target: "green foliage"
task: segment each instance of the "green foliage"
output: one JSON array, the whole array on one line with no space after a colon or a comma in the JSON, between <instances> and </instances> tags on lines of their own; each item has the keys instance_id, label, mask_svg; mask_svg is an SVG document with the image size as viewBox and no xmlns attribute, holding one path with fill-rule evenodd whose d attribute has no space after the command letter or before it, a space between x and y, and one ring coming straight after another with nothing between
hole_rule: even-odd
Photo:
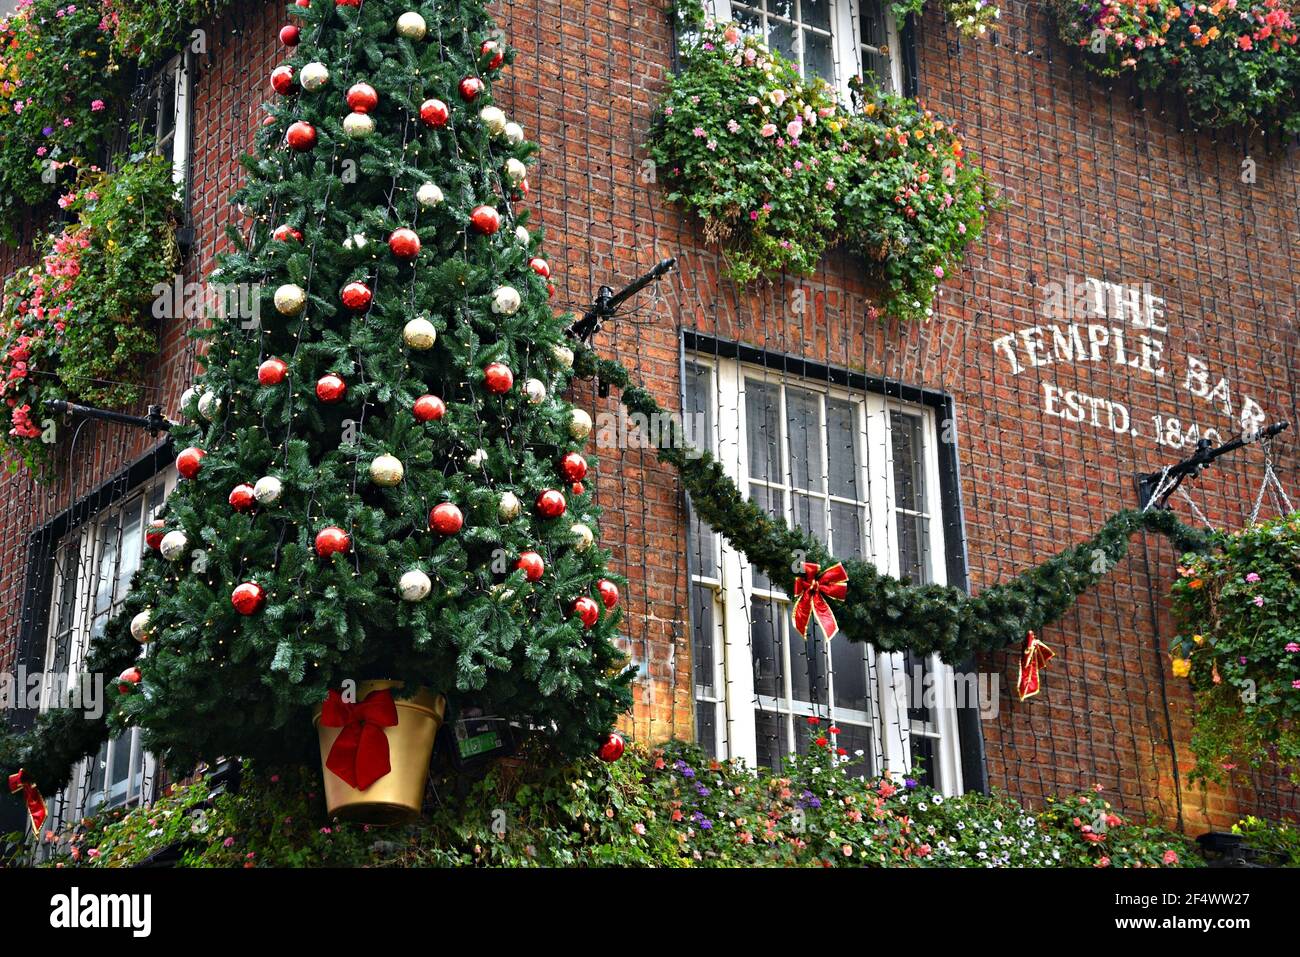
<instances>
[{"instance_id":1,"label":"green foliage","mask_svg":"<svg viewBox=\"0 0 1300 957\"><path fill-rule=\"evenodd\" d=\"M170 844L179 849L181 867L401 866L556 867L589 866L662 867L1193 866L1201 862L1183 836L1154 826L1124 821L1096 791L1052 801L1036 815L1003 794L945 797L914 780L862 776L854 756L835 753L832 727L817 725L809 754L794 756L778 773L710 759L694 746L674 742L660 749L630 748L622 761L610 766L589 758L564 766L500 761L478 779L444 778L435 782L440 801L416 826L382 829L326 822L315 775L300 770L247 772L240 793L209 796L204 780L177 788L148 808L112 812L50 836L47 863L100 867L135 865Z\"/></svg>"},{"instance_id":2,"label":"green foliage","mask_svg":"<svg viewBox=\"0 0 1300 957\"><path fill-rule=\"evenodd\" d=\"M111 34L104 28L98 3L67 4L57 0L23 0L10 18L0 21L0 241L14 242L23 209L52 200L77 168L96 159L101 147L118 122L117 110L126 91L125 77L113 55Z\"/></svg>"},{"instance_id":3,"label":"green foliage","mask_svg":"<svg viewBox=\"0 0 1300 957\"><path fill-rule=\"evenodd\" d=\"M166 528L185 532L189 550L175 565L150 552L131 588L124 612L95 647L113 660L132 646L126 623L148 607L153 637L138 690L115 699L109 722L94 723L101 740L111 729L139 726L145 745L179 771L221 754L315 763L311 710L345 680L382 676L447 694L451 708L488 707L534 723L550 748L565 755L589 753L629 704L633 674L616 644L622 611L599 604L598 621L586 628L571 610L577 597L595 595L608 553L583 546L572 524L599 525L591 491L574 491L558 471L561 456L585 446L573 431L573 407L561 398L571 374L564 336L568 320L552 312L546 282L529 263L541 250L508 206L522 197L509 172L531 156L533 144L493 134L478 113L490 106L496 72L479 48L494 28L480 3L418 5L429 29L422 42L398 36L393 25L410 4L370 0L360 8L329 3L293 9L304 39L286 59L296 73L313 61L330 68L328 85L271 102L237 200L252 215L251 228L211 277L221 288L247 291L253 314L228 309L199 334L208 342L197 390L221 401L204 419L191 399L173 440L207 450L198 478L183 482L166 502ZM40 743L12 746L56 778L68 753L90 742L73 715L42 724ZM342 130L347 88L362 80L379 91L373 136L351 139ZM227 501L232 487L268 474L283 482L279 501L239 513ZM424 248L414 265L390 255L383 242L398 226L416 230ZM439 332L435 348L419 352L404 344L403 327L414 316L426 316ZM406 480L392 489L369 482L370 463L383 453L403 461ZM457 504L466 523L458 535L431 532L430 509L443 501ZM468 226L470 210L481 203L501 207L505 224L497 234L477 235ZM247 580L265 589L265 606L247 618L232 607L231 590ZM312 541L329 524L351 536L348 553L318 558ZM273 293L291 282L308 291L308 307L296 316L278 313ZM434 586L424 601L402 601L398 581L411 569L426 572ZM419 122L420 103L430 96L451 104L452 120L443 130ZM493 361L512 368L516 385L503 396L485 390L483 369ZM568 510L558 520L542 517L532 503L547 488L564 488ZM287 127L311 122L319 137L316 148L300 153L283 147ZM270 355L284 358L290 377L279 386L259 386L257 366ZM375 292L369 310L354 313L340 303L340 290L361 281ZM447 415L431 423L415 420L411 406L424 393L443 397ZM342 402L319 401L314 383L333 372L349 384ZM545 556L546 574L530 583L514 562L527 549ZM505 284L519 290L522 305L513 313L493 309L494 293ZM479 74L486 88L471 105L457 93L460 79ZM416 191L428 182L437 184L446 199L434 208L421 206ZM509 490L525 504L517 518L500 517L501 496ZM546 397L534 403L523 392L528 377L545 384ZM273 238L279 224L301 231L301 241ZM59 756L43 763L41 748Z\"/></svg>"},{"instance_id":4,"label":"green foliage","mask_svg":"<svg viewBox=\"0 0 1300 957\"><path fill-rule=\"evenodd\" d=\"M1300 829L1290 822L1271 822L1252 816L1247 816L1232 826L1232 833L1242 837L1247 848L1255 853L1256 857L1264 863L1276 866L1300 867Z\"/></svg>"},{"instance_id":5,"label":"green foliage","mask_svg":"<svg viewBox=\"0 0 1300 957\"><path fill-rule=\"evenodd\" d=\"M843 561L848 577L848 598L831 604L842 631L849 640L871 642L878 650L938 654L946 663L959 664L976 652L999 650L1022 642L1028 630L1038 631L1061 616L1083 592L1111 572L1127 552L1130 537L1140 530L1162 533L1181 551L1197 551L1206 547L1206 534L1182 524L1170 510L1124 511L1113 514L1091 538L1029 568L1010 580L971 596L956 587L933 584L915 584L880 573L873 564L859 560ZM599 358L590 350L582 350L574 366L579 375L596 378L621 390L623 405L650 421L672 422L656 439L658 458L676 468L699 516L774 581L792 581L806 560L827 568L835 561L822 544L797 527L793 529L744 496L712 454L692 447L679 424L645 388L632 385L629 371L618 362Z\"/></svg>"},{"instance_id":6,"label":"green foliage","mask_svg":"<svg viewBox=\"0 0 1300 957\"><path fill-rule=\"evenodd\" d=\"M1300 133L1300 47L1294 0L1244 0L1240 3L1218 0L1211 4L1193 4L1170 0L1144 0L1134 3L1118 3L1111 0L1051 0L1063 40L1079 49L1086 66L1103 76L1134 75L1142 89L1165 90L1181 97L1195 126L1207 128L1238 126L1283 136Z\"/></svg>"},{"instance_id":7,"label":"green foliage","mask_svg":"<svg viewBox=\"0 0 1300 957\"><path fill-rule=\"evenodd\" d=\"M121 410L138 401L147 363L158 352L155 325L145 308L154 299L156 284L170 284L180 258L173 232L178 211L170 161L150 154L136 153L117 172L106 174L91 166L83 171L62 204L76 220L38 243L38 264L20 271L8 282L0 315L0 369L3 373L5 406L0 451L15 450L30 468L45 462L52 436L40 423L45 417L44 403L51 399L68 399Z\"/></svg>"},{"instance_id":8,"label":"green foliage","mask_svg":"<svg viewBox=\"0 0 1300 957\"><path fill-rule=\"evenodd\" d=\"M185 45L193 28L228 7L231 0L118 0L103 0L105 15L113 25L114 48L121 56L144 63L156 62L178 51Z\"/></svg>"},{"instance_id":9,"label":"green foliage","mask_svg":"<svg viewBox=\"0 0 1300 957\"><path fill-rule=\"evenodd\" d=\"M1193 777L1220 782L1228 772L1240 766L1255 769L1268 761L1288 770L1292 781L1300 784L1300 513L1295 513L1214 538L1215 550L1186 557L1172 589L1173 611L1179 632L1173 643L1175 673L1190 677L1195 697L1192 744L1196 759Z\"/></svg>"},{"instance_id":10,"label":"green foliage","mask_svg":"<svg viewBox=\"0 0 1300 957\"><path fill-rule=\"evenodd\" d=\"M671 78L651 140L651 156L670 188L669 196L702 219L706 241L719 245L727 259L729 275L739 283L785 271L812 273L829 245L839 241L862 254L871 276L882 286L884 311L903 320L929 317L938 280L960 263L966 247L981 234L992 191L981 170L968 164L963 144L948 124L908 99L857 84L858 111L849 113L836 103L834 90L821 79L803 80L797 67L733 25L700 27L684 49L682 70Z\"/></svg>"}]
</instances>

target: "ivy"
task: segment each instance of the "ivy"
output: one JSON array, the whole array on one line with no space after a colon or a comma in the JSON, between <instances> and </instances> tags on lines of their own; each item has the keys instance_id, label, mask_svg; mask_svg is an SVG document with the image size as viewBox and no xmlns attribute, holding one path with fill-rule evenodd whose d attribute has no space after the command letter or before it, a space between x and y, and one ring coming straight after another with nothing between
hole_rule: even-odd
<instances>
[{"instance_id":1,"label":"ivy","mask_svg":"<svg viewBox=\"0 0 1300 957\"><path fill-rule=\"evenodd\" d=\"M742 283L788 271L805 275L816 270L825 250L838 242L860 254L869 274L882 291L883 311L899 319L928 319L939 281L960 265L966 248L981 235L994 193L983 172L972 163L952 125L912 100L854 81L855 111L847 111L837 102L835 90L821 79L803 80L796 66L732 23L691 28L681 71L670 80L651 136L650 155L669 190L668 198L700 216L706 241L722 248L730 277Z\"/></svg>"},{"instance_id":2,"label":"ivy","mask_svg":"<svg viewBox=\"0 0 1300 957\"><path fill-rule=\"evenodd\" d=\"M0 390L6 403L0 416L0 452L14 451L13 468L22 460L30 469L44 465L56 433L46 416L45 403L53 399L68 399L122 410L139 401L147 364L158 351L155 325L145 308L156 300L157 287L169 288L180 258L174 234L178 209L170 162L154 154L136 153L114 174L87 167L61 203L75 221L37 242L38 264L20 271L7 283L0 318Z\"/></svg>"}]
</instances>

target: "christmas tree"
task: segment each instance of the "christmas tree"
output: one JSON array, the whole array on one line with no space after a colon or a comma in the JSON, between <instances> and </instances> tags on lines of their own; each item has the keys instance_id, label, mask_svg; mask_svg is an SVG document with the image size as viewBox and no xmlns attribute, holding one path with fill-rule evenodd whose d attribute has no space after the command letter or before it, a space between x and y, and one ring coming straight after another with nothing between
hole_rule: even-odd
<instances>
[{"instance_id":1,"label":"christmas tree","mask_svg":"<svg viewBox=\"0 0 1300 957\"><path fill-rule=\"evenodd\" d=\"M280 36L285 58L269 78L275 91L237 200L247 229L211 277L224 289L253 290L223 301L248 303L205 327L204 370L182 403L187 422L174 431L181 478L152 537L159 554L147 560L132 590L130 631L147 651L122 677L113 723L142 727L145 746L180 766L222 754L284 757L309 747L313 710L345 683L381 677L446 695L451 715L472 706L520 722L560 755L592 753L629 705L632 674L614 643L620 616L618 584L604 569L584 450L592 418L561 398L572 375L566 317L552 312L548 267L518 205L528 195L527 162L535 147L493 101L492 83L513 56L478 0L412 5L384 0L299 0Z\"/></svg>"}]
</instances>

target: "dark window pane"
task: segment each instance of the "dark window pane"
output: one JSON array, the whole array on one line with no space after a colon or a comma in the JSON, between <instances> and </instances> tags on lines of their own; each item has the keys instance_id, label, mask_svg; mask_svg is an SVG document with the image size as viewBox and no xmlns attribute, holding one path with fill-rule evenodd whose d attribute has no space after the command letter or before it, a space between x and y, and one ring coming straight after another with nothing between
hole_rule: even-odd
<instances>
[{"instance_id":1,"label":"dark window pane","mask_svg":"<svg viewBox=\"0 0 1300 957\"><path fill-rule=\"evenodd\" d=\"M832 0L800 0L800 15L803 22L810 26L825 30L831 30L830 8Z\"/></svg>"},{"instance_id":2,"label":"dark window pane","mask_svg":"<svg viewBox=\"0 0 1300 957\"><path fill-rule=\"evenodd\" d=\"M692 664L696 694L708 697L716 697L714 684L716 671L715 647L716 629L714 599L712 590L706 586L692 585L692 622L693 634L692 653L693 657Z\"/></svg>"},{"instance_id":3,"label":"dark window pane","mask_svg":"<svg viewBox=\"0 0 1300 957\"><path fill-rule=\"evenodd\" d=\"M774 712L755 710L755 719L756 758L759 766L775 769L780 769L784 755L788 753L788 745L786 733L786 720L784 716Z\"/></svg>"},{"instance_id":4,"label":"dark window pane","mask_svg":"<svg viewBox=\"0 0 1300 957\"><path fill-rule=\"evenodd\" d=\"M934 678L929 669L929 663L926 656L917 655L909 651L904 653L905 671L907 677L908 715L910 720L929 723L933 720L932 710L928 705L933 702L935 692L932 685Z\"/></svg>"},{"instance_id":5,"label":"dark window pane","mask_svg":"<svg viewBox=\"0 0 1300 957\"><path fill-rule=\"evenodd\" d=\"M860 506L832 501L830 505L831 515L831 539L829 547L837 559L863 558L863 533L862 524L866 511Z\"/></svg>"},{"instance_id":6,"label":"dark window pane","mask_svg":"<svg viewBox=\"0 0 1300 957\"><path fill-rule=\"evenodd\" d=\"M856 500L864 498L859 486L858 432L853 407L848 401L828 399L826 403L829 490L831 494Z\"/></svg>"},{"instance_id":7,"label":"dark window pane","mask_svg":"<svg viewBox=\"0 0 1300 957\"><path fill-rule=\"evenodd\" d=\"M924 512L925 497L922 422L919 417L891 411L891 436L893 452L894 486L895 507Z\"/></svg>"},{"instance_id":8,"label":"dark window pane","mask_svg":"<svg viewBox=\"0 0 1300 957\"><path fill-rule=\"evenodd\" d=\"M825 500L821 498L815 498L799 494L793 494L793 500L795 524L809 533L814 539L825 544L827 540L826 529Z\"/></svg>"},{"instance_id":9,"label":"dark window pane","mask_svg":"<svg viewBox=\"0 0 1300 957\"><path fill-rule=\"evenodd\" d=\"M828 689L824 637L820 627L814 620L809 623L807 639L798 635L792 625L790 632L791 694L794 700L823 705L828 704Z\"/></svg>"},{"instance_id":10,"label":"dark window pane","mask_svg":"<svg viewBox=\"0 0 1300 957\"><path fill-rule=\"evenodd\" d=\"M831 38L824 35L803 30L804 49L805 53L804 74L809 79L817 77L834 84L836 75L835 62Z\"/></svg>"},{"instance_id":11,"label":"dark window pane","mask_svg":"<svg viewBox=\"0 0 1300 957\"><path fill-rule=\"evenodd\" d=\"M779 399L777 387L752 379L745 380L746 435L750 478L764 480L775 483L782 482L781 468Z\"/></svg>"},{"instance_id":12,"label":"dark window pane","mask_svg":"<svg viewBox=\"0 0 1300 957\"><path fill-rule=\"evenodd\" d=\"M788 388L786 392L786 408L787 430L790 460L790 483L796 488L820 492L824 490L824 470L822 466L822 432L820 426L819 400L817 395L800 389Z\"/></svg>"},{"instance_id":13,"label":"dark window pane","mask_svg":"<svg viewBox=\"0 0 1300 957\"><path fill-rule=\"evenodd\" d=\"M754 683L755 694L777 698L784 697L783 662L780 641L780 622L775 619L781 606L769 601L758 599L751 603L751 643L753 659Z\"/></svg>"},{"instance_id":14,"label":"dark window pane","mask_svg":"<svg viewBox=\"0 0 1300 957\"><path fill-rule=\"evenodd\" d=\"M938 788L937 768L935 758L935 739L929 737L913 734L910 739L913 768L910 776L917 780L920 784Z\"/></svg>"},{"instance_id":15,"label":"dark window pane","mask_svg":"<svg viewBox=\"0 0 1300 957\"><path fill-rule=\"evenodd\" d=\"M696 742L709 756L714 758L718 757L716 743L716 728L717 706L713 701L696 701Z\"/></svg>"},{"instance_id":16,"label":"dark window pane","mask_svg":"<svg viewBox=\"0 0 1300 957\"><path fill-rule=\"evenodd\" d=\"M838 707L864 712L870 712L867 666L863 644L846 640L842 635L831 641L831 649L834 685L834 704Z\"/></svg>"}]
</instances>

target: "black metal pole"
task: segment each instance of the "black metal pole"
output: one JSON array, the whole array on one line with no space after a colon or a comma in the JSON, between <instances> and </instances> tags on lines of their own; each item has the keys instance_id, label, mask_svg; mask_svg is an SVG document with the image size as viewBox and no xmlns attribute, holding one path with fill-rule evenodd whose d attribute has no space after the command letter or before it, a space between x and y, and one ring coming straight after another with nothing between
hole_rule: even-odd
<instances>
[{"instance_id":1,"label":"black metal pole","mask_svg":"<svg viewBox=\"0 0 1300 957\"><path fill-rule=\"evenodd\" d=\"M599 329L603 321L612 317L619 307L628 299L664 275L676 265L676 257L670 257L662 261L646 273L616 293L608 286L601 286L593 303L578 321L574 322L568 331L571 336L582 342L588 342Z\"/></svg>"},{"instance_id":2,"label":"black metal pole","mask_svg":"<svg viewBox=\"0 0 1300 957\"><path fill-rule=\"evenodd\" d=\"M1211 449L1208 439L1200 440L1194 453L1188 458L1165 469L1148 473L1140 473L1137 477L1140 506L1145 508L1162 482L1171 478L1176 481L1161 494L1160 501L1156 503L1156 508L1165 508L1168 499L1187 477L1194 477L1220 457L1253 443L1273 438L1289 427L1289 422L1283 421L1263 428L1248 436L1241 436Z\"/></svg>"},{"instance_id":3,"label":"black metal pole","mask_svg":"<svg viewBox=\"0 0 1300 957\"><path fill-rule=\"evenodd\" d=\"M144 428L154 434L169 430L174 424L164 417L160 406L150 404L147 416L137 416L110 410L81 405L64 400L47 400L44 404L48 411L61 414L65 413Z\"/></svg>"}]
</instances>

